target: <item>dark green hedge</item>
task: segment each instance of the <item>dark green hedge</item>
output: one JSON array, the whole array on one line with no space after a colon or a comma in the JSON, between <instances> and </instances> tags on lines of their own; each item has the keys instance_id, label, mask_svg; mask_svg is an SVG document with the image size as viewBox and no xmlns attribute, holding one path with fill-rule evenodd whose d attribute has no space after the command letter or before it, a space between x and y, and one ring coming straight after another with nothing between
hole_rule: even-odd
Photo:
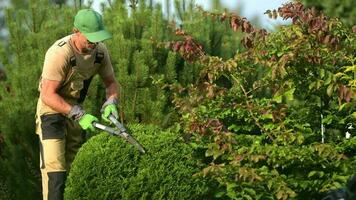
<instances>
[{"instance_id":1,"label":"dark green hedge","mask_svg":"<svg viewBox=\"0 0 356 200\"><path fill-rule=\"evenodd\" d=\"M193 150L189 145L185 144L178 134L161 130L154 126L131 125L130 129L137 139L145 146L147 153L142 155L132 146L125 142L120 138L114 137L104 133L93 137L81 148L74 162L66 183L65 195L65 199L91 199L185 199L205 199L209 198L209 181L194 176L200 169L196 166L197 160L193 158Z\"/></svg>"}]
</instances>

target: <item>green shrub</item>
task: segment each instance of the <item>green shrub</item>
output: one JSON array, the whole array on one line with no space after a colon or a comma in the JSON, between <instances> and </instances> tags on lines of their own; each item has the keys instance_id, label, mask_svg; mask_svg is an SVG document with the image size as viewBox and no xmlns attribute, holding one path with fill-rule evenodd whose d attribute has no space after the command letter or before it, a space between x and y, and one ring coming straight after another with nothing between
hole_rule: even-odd
<instances>
[{"instance_id":1,"label":"green shrub","mask_svg":"<svg viewBox=\"0 0 356 200\"><path fill-rule=\"evenodd\" d=\"M226 199L322 199L327 191L343 187L349 177L355 173L355 139L345 140L346 127L348 123L354 124L356 117L356 87L355 80L356 70L355 61L356 37L351 27L346 26L337 19L329 18L324 15L305 8L299 2L286 4L277 10L265 12L272 17L280 16L285 19L292 19L292 25L280 26L277 31L266 34L264 30L259 30L253 27L243 18L239 18L234 14L223 13L219 16L215 13L203 13L217 20L229 20L232 28L244 33L243 43L246 49L237 53L233 58L225 61L220 57L205 55L198 51L180 51L184 58L194 60L204 66L196 83L188 86L176 84L171 86L176 95L172 98L181 119L182 131L189 137L199 151L204 151L201 155L206 161L206 166L201 173L218 181L222 189L214 196ZM194 49L198 45L189 45Z\"/></svg>"},{"instance_id":2,"label":"green shrub","mask_svg":"<svg viewBox=\"0 0 356 200\"><path fill-rule=\"evenodd\" d=\"M74 162L66 183L65 195L65 199L155 199L207 199L209 195L209 181L194 177L193 175L200 170L196 165L197 161L193 156L191 147L183 142L183 141L177 134L167 131L163 131L154 126L132 125L130 127L131 131L140 142L146 148L147 153L142 155L131 145L123 141L122 139L105 134L101 134L93 137L81 148Z\"/></svg>"}]
</instances>

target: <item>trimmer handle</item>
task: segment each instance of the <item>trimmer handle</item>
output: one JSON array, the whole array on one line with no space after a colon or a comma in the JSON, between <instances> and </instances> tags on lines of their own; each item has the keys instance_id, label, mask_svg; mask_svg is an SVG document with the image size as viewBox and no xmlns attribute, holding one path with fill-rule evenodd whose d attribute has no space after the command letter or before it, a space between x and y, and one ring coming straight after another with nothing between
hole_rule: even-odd
<instances>
[{"instance_id":1,"label":"trimmer handle","mask_svg":"<svg viewBox=\"0 0 356 200\"><path fill-rule=\"evenodd\" d=\"M114 131L116 130L112 128L96 122L93 122L93 126L99 129L107 132L113 135L117 135L116 131Z\"/></svg>"},{"instance_id":2,"label":"trimmer handle","mask_svg":"<svg viewBox=\"0 0 356 200\"><path fill-rule=\"evenodd\" d=\"M109 120L113 123L114 123L116 127L121 131L119 132L127 132L126 128L116 119L114 115L110 114L109 116Z\"/></svg>"}]
</instances>

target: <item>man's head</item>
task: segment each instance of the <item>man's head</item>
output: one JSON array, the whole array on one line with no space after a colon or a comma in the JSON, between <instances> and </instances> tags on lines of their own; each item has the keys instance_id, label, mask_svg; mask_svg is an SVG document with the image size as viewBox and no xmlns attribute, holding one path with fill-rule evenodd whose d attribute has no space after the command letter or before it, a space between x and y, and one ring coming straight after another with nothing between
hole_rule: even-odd
<instances>
[{"instance_id":1,"label":"man's head","mask_svg":"<svg viewBox=\"0 0 356 200\"><path fill-rule=\"evenodd\" d=\"M97 12L91 9L85 9L78 11L78 12L75 17L74 22L74 27L80 31L87 39L90 42L94 43L103 41L112 37L110 33L107 30L106 31L102 20L102 16Z\"/></svg>"},{"instance_id":2,"label":"man's head","mask_svg":"<svg viewBox=\"0 0 356 200\"><path fill-rule=\"evenodd\" d=\"M97 12L93 10L89 9L84 9L77 12L74 21L74 28L73 30L75 37L72 37L72 41L74 42L75 46L80 52L87 53L91 52L96 46L98 41L99 42L103 41L112 37L110 33L105 30L102 19L101 15Z\"/></svg>"}]
</instances>

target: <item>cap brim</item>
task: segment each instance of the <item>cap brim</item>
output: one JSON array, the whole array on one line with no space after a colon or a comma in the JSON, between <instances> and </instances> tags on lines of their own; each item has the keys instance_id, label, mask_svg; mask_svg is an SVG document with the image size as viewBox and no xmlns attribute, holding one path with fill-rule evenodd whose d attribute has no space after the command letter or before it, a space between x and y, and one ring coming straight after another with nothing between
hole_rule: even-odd
<instances>
[{"instance_id":1,"label":"cap brim","mask_svg":"<svg viewBox=\"0 0 356 200\"><path fill-rule=\"evenodd\" d=\"M112 38L111 32L110 34L109 32L105 30L101 30L101 31L90 33L83 33L87 38L90 42L99 42Z\"/></svg>"}]
</instances>

